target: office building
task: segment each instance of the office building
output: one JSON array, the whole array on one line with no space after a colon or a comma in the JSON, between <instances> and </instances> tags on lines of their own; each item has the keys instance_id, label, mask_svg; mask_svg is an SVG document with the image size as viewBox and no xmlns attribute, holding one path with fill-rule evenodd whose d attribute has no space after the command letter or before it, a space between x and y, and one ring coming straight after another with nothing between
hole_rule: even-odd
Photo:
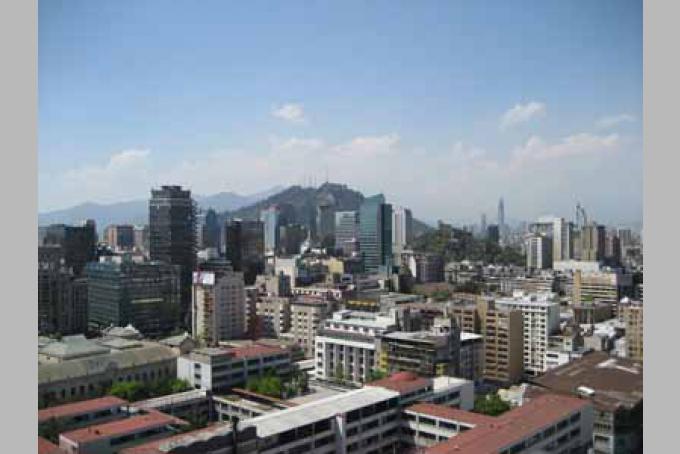
<instances>
[{"instance_id":1,"label":"office building","mask_svg":"<svg viewBox=\"0 0 680 454\"><path fill-rule=\"evenodd\" d=\"M505 239L506 234L505 211L504 201L502 197L499 199L498 208L497 223L499 235L501 240Z\"/></svg>"},{"instance_id":2,"label":"office building","mask_svg":"<svg viewBox=\"0 0 680 454\"><path fill-rule=\"evenodd\" d=\"M277 338L282 334L288 332L291 326L291 299L287 297L269 296L259 296L256 301L256 318L254 324L254 328L258 337Z\"/></svg>"},{"instance_id":3,"label":"office building","mask_svg":"<svg viewBox=\"0 0 680 454\"><path fill-rule=\"evenodd\" d=\"M87 332L88 314L87 279L82 277L76 277L72 268L67 268L58 254L54 259L46 258L44 253L46 249L54 249L61 250L61 246L40 246L39 251L38 276L38 331L40 335L51 334L70 334L83 333Z\"/></svg>"},{"instance_id":4,"label":"office building","mask_svg":"<svg viewBox=\"0 0 680 454\"><path fill-rule=\"evenodd\" d=\"M86 268L88 291L88 324L91 330L99 330L111 326L123 326L131 324L141 331L146 337L156 337L171 333L180 323L180 267L161 262L135 262L128 256L118 257L102 257L99 262L90 263Z\"/></svg>"},{"instance_id":5,"label":"office building","mask_svg":"<svg viewBox=\"0 0 680 454\"><path fill-rule=\"evenodd\" d=\"M590 272L585 272L577 270L572 273L567 274L565 285L565 293L572 296L573 303L577 305L595 302L608 302L612 307L615 312L617 304L620 299L626 296L630 296L632 292L632 275L617 270L615 271L605 270Z\"/></svg>"},{"instance_id":6,"label":"office building","mask_svg":"<svg viewBox=\"0 0 680 454\"><path fill-rule=\"evenodd\" d=\"M74 226L59 224L51 225L45 228L43 234L43 241L41 245L46 246L61 246L61 253L63 254L64 264L67 268L72 268L75 276L81 275L87 263L96 260L96 255L97 235L95 222L92 220L87 220L82 226Z\"/></svg>"},{"instance_id":7,"label":"office building","mask_svg":"<svg viewBox=\"0 0 680 454\"><path fill-rule=\"evenodd\" d=\"M444 261L441 255L433 253L415 253L411 259L412 264L411 266L413 275L417 283L444 282Z\"/></svg>"},{"instance_id":8,"label":"office building","mask_svg":"<svg viewBox=\"0 0 680 454\"><path fill-rule=\"evenodd\" d=\"M483 378L484 366L484 340L483 335L462 331L460 341L460 365L459 376L477 383Z\"/></svg>"},{"instance_id":9,"label":"office building","mask_svg":"<svg viewBox=\"0 0 680 454\"><path fill-rule=\"evenodd\" d=\"M349 257L358 252L359 248L359 221L358 212L354 211L340 211L335 213L335 247L336 251L341 251L344 256Z\"/></svg>"},{"instance_id":10,"label":"office building","mask_svg":"<svg viewBox=\"0 0 680 454\"><path fill-rule=\"evenodd\" d=\"M189 190L183 190L181 186L162 186L161 189L152 189L149 205L149 217L150 259L156 261L180 267L180 320L183 325L189 326L191 311L191 296L192 276L196 263L197 240L196 235L196 209Z\"/></svg>"},{"instance_id":11,"label":"office building","mask_svg":"<svg viewBox=\"0 0 680 454\"><path fill-rule=\"evenodd\" d=\"M134 237L134 226L130 225L108 225L104 231L104 240L113 250L120 251L128 251L133 249L135 244Z\"/></svg>"},{"instance_id":12,"label":"office building","mask_svg":"<svg viewBox=\"0 0 680 454\"><path fill-rule=\"evenodd\" d=\"M411 210L407 208L399 206L393 207L392 220L392 247L393 253L398 254L409 246L410 246L413 240L413 219Z\"/></svg>"},{"instance_id":13,"label":"office building","mask_svg":"<svg viewBox=\"0 0 680 454\"><path fill-rule=\"evenodd\" d=\"M491 243L498 244L500 241L500 233L499 226L495 224L492 224L487 226L486 237L487 240L493 242Z\"/></svg>"},{"instance_id":14,"label":"office building","mask_svg":"<svg viewBox=\"0 0 680 454\"><path fill-rule=\"evenodd\" d=\"M333 313L332 318L326 319L322 329L317 332L315 356L315 376L324 380L334 379L352 382L358 384L363 383L370 379L371 373L377 366L377 337L389 331L396 329L396 321L394 316L358 311L342 310Z\"/></svg>"},{"instance_id":15,"label":"office building","mask_svg":"<svg viewBox=\"0 0 680 454\"><path fill-rule=\"evenodd\" d=\"M460 330L450 318L436 318L430 330L425 331L403 332L395 331L380 336L380 345L379 368L391 374L400 371L409 371L425 377L432 377L444 375L459 376L460 348Z\"/></svg>"},{"instance_id":16,"label":"office building","mask_svg":"<svg viewBox=\"0 0 680 454\"><path fill-rule=\"evenodd\" d=\"M619 303L619 315L625 324L626 352L627 358L637 361L643 361L643 305L641 301L635 301L625 298Z\"/></svg>"},{"instance_id":17,"label":"office building","mask_svg":"<svg viewBox=\"0 0 680 454\"><path fill-rule=\"evenodd\" d=\"M522 311L523 322L524 373L531 375L539 375L547 370L547 361L546 354L549 342L549 337L560 328L560 321L559 304L556 299L556 295L552 293L532 294L527 294L523 292L515 292L512 298L499 298L495 300L496 307L518 310Z\"/></svg>"},{"instance_id":18,"label":"office building","mask_svg":"<svg viewBox=\"0 0 680 454\"><path fill-rule=\"evenodd\" d=\"M359 215L359 237L360 249L364 262L364 267L367 273L373 273L381 271L390 271L392 262L392 209L391 205L385 203L384 195L380 194L365 199L362 203Z\"/></svg>"},{"instance_id":19,"label":"office building","mask_svg":"<svg viewBox=\"0 0 680 454\"><path fill-rule=\"evenodd\" d=\"M201 239L200 244L202 249L214 249L220 252L221 248L221 226L216 212L212 209L208 209L205 213L205 217L201 226Z\"/></svg>"},{"instance_id":20,"label":"office building","mask_svg":"<svg viewBox=\"0 0 680 454\"><path fill-rule=\"evenodd\" d=\"M230 269L222 269L213 271L207 271L201 270L193 273L192 306L192 336L208 345L217 345L219 341L242 338L244 334L246 325L245 316L246 306L243 273L235 272Z\"/></svg>"},{"instance_id":21,"label":"office building","mask_svg":"<svg viewBox=\"0 0 680 454\"><path fill-rule=\"evenodd\" d=\"M526 266L528 270L537 270L550 268L552 267L553 247L553 239L547 235L535 234L531 234L525 239L526 255Z\"/></svg>"},{"instance_id":22,"label":"office building","mask_svg":"<svg viewBox=\"0 0 680 454\"><path fill-rule=\"evenodd\" d=\"M279 214L280 214L278 206L273 205L260 211L260 220L263 224L264 248L265 253L270 253L277 254L280 242L279 219Z\"/></svg>"},{"instance_id":23,"label":"office building","mask_svg":"<svg viewBox=\"0 0 680 454\"><path fill-rule=\"evenodd\" d=\"M134 249L137 251L149 252L150 242L149 236L150 234L149 224L141 226L134 226L133 232L134 240Z\"/></svg>"},{"instance_id":24,"label":"office building","mask_svg":"<svg viewBox=\"0 0 680 454\"><path fill-rule=\"evenodd\" d=\"M585 261L595 261L602 262L605 258L605 242L606 237L605 232L605 226L593 223L582 226L579 238L580 244L580 260Z\"/></svg>"},{"instance_id":25,"label":"office building","mask_svg":"<svg viewBox=\"0 0 680 454\"><path fill-rule=\"evenodd\" d=\"M249 378L262 376L267 370L273 370L278 376L285 376L290 373L291 365L291 355L289 350L282 348L260 344L251 345L233 348L208 348L194 349L188 354L180 356L177 360L177 377L188 381L193 388L211 391L218 393L226 391L233 387L245 385Z\"/></svg>"},{"instance_id":26,"label":"office building","mask_svg":"<svg viewBox=\"0 0 680 454\"><path fill-rule=\"evenodd\" d=\"M226 257L231 263L235 271L239 271L243 272L246 285L251 285L254 283L256 276L264 271L264 225L262 221L244 220L237 219L229 221L225 226L225 231Z\"/></svg>"},{"instance_id":27,"label":"office building","mask_svg":"<svg viewBox=\"0 0 680 454\"><path fill-rule=\"evenodd\" d=\"M290 306L291 316L291 326L289 332L289 336L304 350L306 358L314 358L315 337L323 326L323 322L335 310L335 302L324 297L318 296L301 295L295 297L291 302Z\"/></svg>"},{"instance_id":28,"label":"office building","mask_svg":"<svg viewBox=\"0 0 680 454\"><path fill-rule=\"evenodd\" d=\"M643 396L643 373L642 364L628 359L612 357L604 352L593 352L567 364L548 371L543 376L531 379L532 383L550 392L575 396L592 403L594 407L594 416L592 446L594 454L630 454L642 452Z\"/></svg>"},{"instance_id":29,"label":"office building","mask_svg":"<svg viewBox=\"0 0 680 454\"><path fill-rule=\"evenodd\" d=\"M317 204L316 223L316 232L317 238L322 247L333 247L335 243L335 223L336 201L334 197L331 193L322 193L318 198Z\"/></svg>"},{"instance_id":30,"label":"office building","mask_svg":"<svg viewBox=\"0 0 680 454\"><path fill-rule=\"evenodd\" d=\"M552 239L552 256L554 261L569 260L573 257L572 246L573 239L572 236L573 224L567 221L563 218L555 218L553 222Z\"/></svg>"},{"instance_id":31,"label":"office building","mask_svg":"<svg viewBox=\"0 0 680 454\"><path fill-rule=\"evenodd\" d=\"M302 245L308 237L309 233L305 226L298 224L288 224L279 226L280 248L280 253L283 255L294 255L299 254Z\"/></svg>"},{"instance_id":32,"label":"office building","mask_svg":"<svg viewBox=\"0 0 680 454\"><path fill-rule=\"evenodd\" d=\"M523 366L524 362L523 345L524 340L523 329L523 318L521 310L516 309L506 306L496 306L494 301L483 300L478 303L484 341L484 354L483 377L485 381L504 385L516 383L522 378L524 371Z\"/></svg>"}]
</instances>

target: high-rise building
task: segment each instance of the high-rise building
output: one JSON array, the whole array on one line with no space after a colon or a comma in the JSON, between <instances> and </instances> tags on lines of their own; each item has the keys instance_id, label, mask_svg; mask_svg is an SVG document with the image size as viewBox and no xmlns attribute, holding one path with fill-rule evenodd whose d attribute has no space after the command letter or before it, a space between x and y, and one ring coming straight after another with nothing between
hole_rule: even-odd
<instances>
[{"instance_id":1,"label":"high-rise building","mask_svg":"<svg viewBox=\"0 0 680 454\"><path fill-rule=\"evenodd\" d=\"M343 256L349 256L358 251L359 247L358 239L359 233L359 216L357 211L341 211L335 213L335 249L338 251L342 251Z\"/></svg>"},{"instance_id":2,"label":"high-rise building","mask_svg":"<svg viewBox=\"0 0 680 454\"><path fill-rule=\"evenodd\" d=\"M393 207L392 222L392 249L394 253L399 253L412 243L413 237L413 217L410 209L398 206Z\"/></svg>"},{"instance_id":3,"label":"high-rise building","mask_svg":"<svg viewBox=\"0 0 680 454\"><path fill-rule=\"evenodd\" d=\"M362 254L364 262L364 267L367 272L377 272L382 269L388 272L391 268L392 260L392 209L391 205L385 203L385 199L382 193L365 199L361 205L359 217L359 234L360 250Z\"/></svg>"},{"instance_id":4,"label":"high-rise building","mask_svg":"<svg viewBox=\"0 0 680 454\"><path fill-rule=\"evenodd\" d=\"M619 312L625 324L626 352L629 359L637 361L643 361L643 305L641 301L633 301L625 297L619 305Z\"/></svg>"},{"instance_id":5,"label":"high-rise building","mask_svg":"<svg viewBox=\"0 0 680 454\"><path fill-rule=\"evenodd\" d=\"M44 230L43 245L57 245L61 246L64 260L64 264L67 268L71 268L76 276L81 275L86 263L96 260L96 251L97 239L96 226L94 220L87 220L82 226L72 226L60 224L50 225Z\"/></svg>"},{"instance_id":6,"label":"high-rise building","mask_svg":"<svg viewBox=\"0 0 680 454\"><path fill-rule=\"evenodd\" d=\"M497 221L500 237L502 239L504 238L506 226L505 221L505 212L504 201L502 197L500 197L498 205L498 212Z\"/></svg>"},{"instance_id":7,"label":"high-rise building","mask_svg":"<svg viewBox=\"0 0 680 454\"><path fill-rule=\"evenodd\" d=\"M494 243L498 244L500 240L500 237L499 226L494 224L492 224L487 226L486 238L490 241Z\"/></svg>"},{"instance_id":8,"label":"high-rise building","mask_svg":"<svg viewBox=\"0 0 680 454\"><path fill-rule=\"evenodd\" d=\"M615 231L611 230L607 230L605 240L605 246L604 259L607 264L612 266L616 266L620 264L622 257L621 242L619 237Z\"/></svg>"},{"instance_id":9,"label":"high-rise building","mask_svg":"<svg viewBox=\"0 0 680 454\"><path fill-rule=\"evenodd\" d=\"M180 323L181 270L179 266L157 261L147 262L135 261L129 256L101 257L100 262L89 263L86 268L88 289L89 327L93 330L99 330L111 326L124 326L131 324L146 336L157 337L170 334Z\"/></svg>"},{"instance_id":10,"label":"high-rise building","mask_svg":"<svg viewBox=\"0 0 680 454\"><path fill-rule=\"evenodd\" d=\"M264 249L266 253L275 253L278 251L280 242L279 219L279 208L275 205L273 205L260 212L260 219L263 224L264 234Z\"/></svg>"},{"instance_id":11,"label":"high-rise building","mask_svg":"<svg viewBox=\"0 0 680 454\"><path fill-rule=\"evenodd\" d=\"M150 260L163 262L180 267L180 319L182 324L188 326L190 322L190 313L192 276L196 263L197 240L196 235L196 208L189 190L183 190L181 186L162 186L161 189L152 189L149 208L150 244Z\"/></svg>"},{"instance_id":12,"label":"high-rise building","mask_svg":"<svg viewBox=\"0 0 680 454\"><path fill-rule=\"evenodd\" d=\"M192 310L192 336L209 345L217 345L219 341L242 338L245 328L245 295L243 273L231 271L230 266L216 267L212 268L208 266L206 270L202 269L193 273Z\"/></svg>"},{"instance_id":13,"label":"high-rise building","mask_svg":"<svg viewBox=\"0 0 680 454\"><path fill-rule=\"evenodd\" d=\"M120 250L124 251L128 250L132 250L135 244L134 231L134 227L131 225L108 225L104 232L104 240L109 246L115 250Z\"/></svg>"},{"instance_id":14,"label":"high-rise building","mask_svg":"<svg viewBox=\"0 0 680 454\"><path fill-rule=\"evenodd\" d=\"M43 334L78 334L87 332L87 279L76 277L71 267L67 268L61 255L61 246L39 246L38 281L38 333Z\"/></svg>"},{"instance_id":15,"label":"high-rise building","mask_svg":"<svg viewBox=\"0 0 680 454\"><path fill-rule=\"evenodd\" d=\"M262 221L254 220L246 220L236 219L229 222L225 225L225 231L226 257L231 263L235 271L242 271L244 274L245 285L252 285L255 281L256 276L264 271L264 225Z\"/></svg>"},{"instance_id":16,"label":"high-rise building","mask_svg":"<svg viewBox=\"0 0 680 454\"><path fill-rule=\"evenodd\" d=\"M308 232L304 225L297 224L288 224L279 226L280 252L283 255L294 255L299 253L302 243L308 238Z\"/></svg>"},{"instance_id":17,"label":"high-rise building","mask_svg":"<svg viewBox=\"0 0 680 454\"><path fill-rule=\"evenodd\" d=\"M573 257L572 252L572 234L573 224L562 218L555 218L553 221L552 236L553 237L552 246L553 250L552 255L554 261L560 261L569 260Z\"/></svg>"},{"instance_id":18,"label":"high-rise building","mask_svg":"<svg viewBox=\"0 0 680 454\"><path fill-rule=\"evenodd\" d=\"M149 252L149 224L139 226L134 226L134 248L138 251L142 251Z\"/></svg>"},{"instance_id":19,"label":"high-rise building","mask_svg":"<svg viewBox=\"0 0 680 454\"><path fill-rule=\"evenodd\" d=\"M493 301L480 301L478 304L485 350L483 380L503 384L510 384L518 382L523 377L523 319L521 310L504 307L497 307Z\"/></svg>"},{"instance_id":20,"label":"high-rise building","mask_svg":"<svg viewBox=\"0 0 680 454\"><path fill-rule=\"evenodd\" d=\"M606 236L604 226L592 223L586 225L581 229L580 240L580 249L581 255L580 260L585 261L604 261Z\"/></svg>"},{"instance_id":21,"label":"high-rise building","mask_svg":"<svg viewBox=\"0 0 680 454\"><path fill-rule=\"evenodd\" d=\"M217 214L213 209L208 209L205 214L204 221L201 227L201 247L204 249L215 249L220 252L221 248L221 229Z\"/></svg>"},{"instance_id":22,"label":"high-rise building","mask_svg":"<svg viewBox=\"0 0 680 454\"><path fill-rule=\"evenodd\" d=\"M487 221L486 214L483 213L481 216L480 227L480 235L481 237L485 237L487 232Z\"/></svg>"},{"instance_id":23,"label":"high-rise building","mask_svg":"<svg viewBox=\"0 0 680 454\"><path fill-rule=\"evenodd\" d=\"M334 246L335 226L335 215L336 203L335 199L331 193L324 193L319 196L317 204L316 229L317 236L320 243L325 246Z\"/></svg>"},{"instance_id":24,"label":"high-rise building","mask_svg":"<svg viewBox=\"0 0 680 454\"><path fill-rule=\"evenodd\" d=\"M552 267L553 257L553 239L547 235L535 234L531 234L525 239L526 253L526 267L530 270L546 269Z\"/></svg>"},{"instance_id":25,"label":"high-rise building","mask_svg":"<svg viewBox=\"0 0 680 454\"><path fill-rule=\"evenodd\" d=\"M290 336L304 351L306 358L313 358L315 345L314 340L325 319L332 313L335 308L334 302L325 298L320 297L298 296L293 299L290 305L291 319Z\"/></svg>"}]
</instances>

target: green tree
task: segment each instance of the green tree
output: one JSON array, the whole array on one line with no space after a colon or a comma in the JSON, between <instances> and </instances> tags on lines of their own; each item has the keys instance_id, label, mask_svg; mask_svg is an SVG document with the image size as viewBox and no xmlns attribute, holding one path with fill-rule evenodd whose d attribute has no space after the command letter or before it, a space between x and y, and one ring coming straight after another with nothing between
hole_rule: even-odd
<instances>
[{"instance_id":1,"label":"green tree","mask_svg":"<svg viewBox=\"0 0 680 454\"><path fill-rule=\"evenodd\" d=\"M59 434L63 431L64 427L54 418L50 418L49 420L39 426L38 435L56 444L60 443L59 442Z\"/></svg>"},{"instance_id":2,"label":"green tree","mask_svg":"<svg viewBox=\"0 0 680 454\"><path fill-rule=\"evenodd\" d=\"M479 395L475 398L474 409L475 412L491 416L497 416L509 410L511 405L504 401L496 394Z\"/></svg>"},{"instance_id":3,"label":"green tree","mask_svg":"<svg viewBox=\"0 0 680 454\"><path fill-rule=\"evenodd\" d=\"M387 374L386 372L380 369L371 369L369 372L368 376L368 380L369 382L379 380L384 378L388 375Z\"/></svg>"}]
</instances>

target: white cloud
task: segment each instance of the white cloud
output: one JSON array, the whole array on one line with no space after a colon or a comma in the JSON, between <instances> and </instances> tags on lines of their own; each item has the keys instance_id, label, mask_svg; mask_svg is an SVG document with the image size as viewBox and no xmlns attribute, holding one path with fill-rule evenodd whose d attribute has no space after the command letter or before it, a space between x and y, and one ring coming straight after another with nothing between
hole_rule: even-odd
<instances>
[{"instance_id":1,"label":"white cloud","mask_svg":"<svg viewBox=\"0 0 680 454\"><path fill-rule=\"evenodd\" d=\"M537 136L530 137L524 145L516 148L512 151L513 163L517 164L529 161L542 161L567 157L572 156L597 154L606 152L616 150L620 144L620 137L616 134L612 134L604 136L600 136L587 133L581 133L568 136L556 143L551 144Z\"/></svg>"},{"instance_id":2,"label":"white cloud","mask_svg":"<svg viewBox=\"0 0 680 454\"><path fill-rule=\"evenodd\" d=\"M289 122L298 123L304 123L306 119L303 107L301 104L293 103L288 103L281 106L273 108L271 114L275 117L282 119Z\"/></svg>"},{"instance_id":3,"label":"white cloud","mask_svg":"<svg viewBox=\"0 0 680 454\"><path fill-rule=\"evenodd\" d=\"M629 114L621 114L617 115L606 116L601 118L597 121L596 126L600 129L608 129L623 123L629 123L635 121L635 117Z\"/></svg>"},{"instance_id":4,"label":"white cloud","mask_svg":"<svg viewBox=\"0 0 680 454\"><path fill-rule=\"evenodd\" d=\"M320 150L325 144L323 140L315 138L305 138L291 137L283 140L275 138L270 139L270 144L273 150L291 153L291 152L304 153Z\"/></svg>"},{"instance_id":5,"label":"white cloud","mask_svg":"<svg viewBox=\"0 0 680 454\"><path fill-rule=\"evenodd\" d=\"M395 147L400 142L400 137L396 134L389 134L380 136L358 136L346 143L335 146L332 151L337 153L343 157L364 159L373 157L386 155L394 151Z\"/></svg>"},{"instance_id":6,"label":"white cloud","mask_svg":"<svg viewBox=\"0 0 680 454\"><path fill-rule=\"evenodd\" d=\"M532 101L526 104L517 104L503 114L500 121L500 129L505 130L510 128L519 124L525 123L535 118L545 116L546 112L546 107L544 103L535 101Z\"/></svg>"}]
</instances>

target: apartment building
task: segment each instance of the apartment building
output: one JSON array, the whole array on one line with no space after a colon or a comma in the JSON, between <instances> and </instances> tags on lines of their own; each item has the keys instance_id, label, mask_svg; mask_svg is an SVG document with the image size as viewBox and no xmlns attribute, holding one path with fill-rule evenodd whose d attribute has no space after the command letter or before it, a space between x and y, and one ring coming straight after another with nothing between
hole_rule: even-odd
<instances>
[{"instance_id":1,"label":"apartment building","mask_svg":"<svg viewBox=\"0 0 680 454\"><path fill-rule=\"evenodd\" d=\"M521 311L523 318L523 331L524 373L535 376L547 371L546 352L549 344L548 337L559 330L559 304L556 300L556 294L549 293L528 294L524 292L515 292L511 298L500 298L495 300L495 305L500 308L504 307Z\"/></svg>"},{"instance_id":2,"label":"apartment building","mask_svg":"<svg viewBox=\"0 0 680 454\"><path fill-rule=\"evenodd\" d=\"M460 338L460 362L459 376L474 382L478 382L483 378L484 356L484 339L482 335L463 331Z\"/></svg>"},{"instance_id":3,"label":"apartment building","mask_svg":"<svg viewBox=\"0 0 680 454\"><path fill-rule=\"evenodd\" d=\"M332 313L335 308L335 302L324 298L304 296L298 296L292 300L290 305L291 315L291 326L289 332L290 337L296 341L303 349L307 358L314 358L315 338L318 332L323 327L323 321Z\"/></svg>"},{"instance_id":4,"label":"apartment building","mask_svg":"<svg viewBox=\"0 0 680 454\"><path fill-rule=\"evenodd\" d=\"M186 355L180 356L177 360L177 378L184 379L197 389L221 392L236 386L245 384L249 378L262 376L266 371L271 370L280 375L286 375L290 372L291 364L291 353L286 349L258 344L234 348L208 348L196 349Z\"/></svg>"},{"instance_id":5,"label":"apartment building","mask_svg":"<svg viewBox=\"0 0 680 454\"><path fill-rule=\"evenodd\" d=\"M625 324L626 350L626 355L630 360L643 361L643 303L640 301L635 301L625 298L619 304L620 315Z\"/></svg>"},{"instance_id":6,"label":"apartment building","mask_svg":"<svg viewBox=\"0 0 680 454\"><path fill-rule=\"evenodd\" d=\"M523 326L523 318L521 310L505 306L497 307L493 301L480 301L479 305L480 317L482 321L482 335L484 339L484 355L483 376L484 380L501 384L514 384L522 378L524 370L524 360L523 345L524 341Z\"/></svg>"},{"instance_id":7,"label":"apartment building","mask_svg":"<svg viewBox=\"0 0 680 454\"><path fill-rule=\"evenodd\" d=\"M472 333L481 333L481 321L478 310L476 300L468 300L466 301L449 302L446 307L446 312L448 316L452 317L463 332Z\"/></svg>"},{"instance_id":8,"label":"apartment building","mask_svg":"<svg viewBox=\"0 0 680 454\"><path fill-rule=\"evenodd\" d=\"M265 296L257 298L256 304L256 314L255 329L259 337L268 337L275 338L284 333L289 332L291 325L291 299L286 297Z\"/></svg>"},{"instance_id":9,"label":"apartment building","mask_svg":"<svg viewBox=\"0 0 680 454\"><path fill-rule=\"evenodd\" d=\"M316 361L315 376L320 379L340 379L358 383L362 383L368 380L372 371L377 365L377 337L385 333L396 329L396 321L394 315L380 314L369 312L343 310L333 313L332 317L325 321L322 329L317 332L315 356Z\"/></svg>"},{"instance_id":10,"label":"apartment building","mask_svg":"<svg viewBox=\"0 0 680 454\"><path fill-rule=\"evenodd\" d=\"M215 271L199 271L193 273L192 304L192 336L208 345L217 345L218 341L241 338L244 334L246 324L245 319L246 306L245 301L244 278L242 272L235 272L230 269Z\"/></svg>"},{"instance_id":11,"label":"apartment building","mask_svg":"<svg viewBox=\"0 0 680 454\"><path fill-rule=\"evenodd\" d=\"M431 330L425 331L403 332L399 331L383 334L379 339L380 347L379 368L390 373L401 371L410 371L422 376L431 377L443 375L457 376L459 372L460 338L460 331L451 318L436 318Z\"/></svg>"}]
</instances>

